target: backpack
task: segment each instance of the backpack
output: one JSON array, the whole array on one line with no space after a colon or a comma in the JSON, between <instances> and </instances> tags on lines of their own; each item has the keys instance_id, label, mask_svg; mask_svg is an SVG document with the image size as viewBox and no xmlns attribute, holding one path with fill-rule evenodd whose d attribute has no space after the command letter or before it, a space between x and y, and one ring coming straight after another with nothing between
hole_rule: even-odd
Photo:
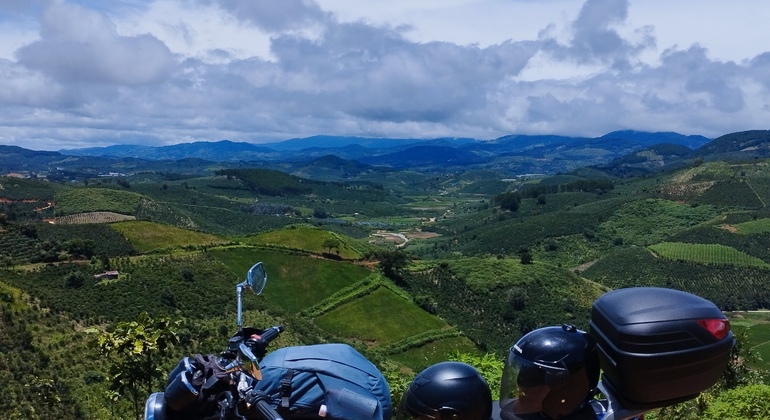
<instances>
[{"instance_id":1,"label":"backpack","mask_svg":"<svg viewBox=\"0 0 770 420\"><path fill-rule=\"evenodd\" d=\"M380 371L368 360L351 346L344 344L321 344L305 346L286 347L274 351L265 356L260 364L263 379L256 384L255 389L264 392L278 412L287 419L318 419L322 418L338 420L390 420L392 416L390 391L386 380Z\"/></svg>"}]
</instances>

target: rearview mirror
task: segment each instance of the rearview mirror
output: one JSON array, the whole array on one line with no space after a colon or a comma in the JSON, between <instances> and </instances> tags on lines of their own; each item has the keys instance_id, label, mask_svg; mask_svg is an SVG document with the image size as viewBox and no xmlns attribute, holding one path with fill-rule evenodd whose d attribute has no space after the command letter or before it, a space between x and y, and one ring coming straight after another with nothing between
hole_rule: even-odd
<instances>
[{"instance_id":1,"label":"rearview mirror","mask_svg":"<svg viewBox=\"0 0 770 420\"><path fill-rule=\"evenodd\" d=\"M242 331L242 292L244 288L252 290L255 294L259 295L262 291L267 281L267 276L265 271L261 262L258 262L251 267L248 271L246 280L236 285L237 299L237 325L238 331Z\"/></svg>"},{"instance_id":2,"label":"rearview mirror","mask_svg":"<svg viewBox=\"0 0 770 420\"><path fill-rule=\"evenodd\" d=\"M254 293L258 295L262 292L267 280L267 276L263 266L262 262L258 262L250 268L247 274L247 284Z\"/></svg>"}]
</instances>

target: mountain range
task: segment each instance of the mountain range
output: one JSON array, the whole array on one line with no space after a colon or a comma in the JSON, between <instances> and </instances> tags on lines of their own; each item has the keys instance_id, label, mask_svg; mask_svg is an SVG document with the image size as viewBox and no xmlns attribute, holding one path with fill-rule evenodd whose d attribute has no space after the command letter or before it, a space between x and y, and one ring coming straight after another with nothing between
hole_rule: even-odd
<instances>
[{"instance_id":1,"label":"mountain range","mask_svg":"<svg viewBox=\"0 0 770 420\"><path fill-rule=\"evenodd\" d=\"M724 135L715 139L669 132L616 131L594 138L551 135L511 135L489 140L479 140L467 138L399 139L334 136L318 136L261 144L228 141L196 142L163 146L117 145L105 147L61 150L57 152L32 151L14 146L0 146L0 174L12 172L70 172L84 175L108 172L168 171L168 161L174 161L176 167L192 172L210 172L214 166L221 167L259 166L300 173L308 172L302 168L329 165L340 168L345 173L390 169L423 171L492 170L511 176L536 173L548 174L563 173L589 166L620 176L646 173L682 164L699 157L703 159L750 159L770 156L770 130L753 130Z\"/></svg>"}]
</instances>

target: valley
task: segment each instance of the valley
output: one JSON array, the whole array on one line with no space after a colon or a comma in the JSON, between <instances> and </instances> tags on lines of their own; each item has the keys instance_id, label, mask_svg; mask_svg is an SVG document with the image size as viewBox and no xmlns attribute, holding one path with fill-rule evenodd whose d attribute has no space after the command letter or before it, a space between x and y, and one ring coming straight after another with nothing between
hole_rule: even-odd
<instances>
[{"instance_id":1,"label":"valley","mask_svg":"<svg viewBox=\"0 0 770 420\"><path fill-rule=\"evenodd\" d=\"M119 323L136 319L143 313L175 321L179 343L159 362L166 371L184 355L219 352L235 326L235 286L254 262L263 261L269 279L263 294L244 298L244 324L260 327L283 324L287 329L274 346L345 341L363 353L385 372L396 400L414 374L437 361L461 358L500 360L519 336L538 327L570 323L586 330L593 301L607 291L621 287L652 286L682 289L709 299L726 312L760 310L770 308L770 167L766 158L725 160L717 156L673 162L670 167L633 176L616 175L640 170L641 166L586 167L566 172L514 178L489 168L471 167L452 171L418 167L365 172L336 171L337 159L314 164L313 176L242 163L237 167L212 165L208 171L186 173L184 165L113 178L76 176L69 181L0 177L0 300L3 316L0 365L11 396L0 411L24 417L34 406L57 418L128 418L133 413L127 399L110 399L110 361L99 353L98 338ZM764 352L767 321L735 312L736 328L746 328L747 351ZM766 381L761 360L741 359L759 382ZM114 272L114 279L99 278L104 272ZM46 400L55 391L61 402Z\"/></svg>"}]
</instances>

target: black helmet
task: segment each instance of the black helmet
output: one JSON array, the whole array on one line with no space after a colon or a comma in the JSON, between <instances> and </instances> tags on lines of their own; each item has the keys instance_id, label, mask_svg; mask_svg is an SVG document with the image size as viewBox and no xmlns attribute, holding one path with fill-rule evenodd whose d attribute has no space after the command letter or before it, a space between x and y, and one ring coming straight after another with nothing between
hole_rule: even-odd
<instances>
[{"instance_id":1,"label":"black helmet","mask_svg":"<svg viewBox=\"0 0 770 420\"><path fill-rule=\"evenodd\" d=\"M518 415L538 413L548 418L557 419L577 411L590 399L594 396L599 377L599 363L596 344L591 336L573 326L564 325L537 329L525 335L510 349L503 373L500 394L501 414L504 420L507 413Z\"/></svg>"},{"instance_id":2,"label":"black helmet","mask_svg":"<svg viewBox=\"0 0 770 420\"><path fill-rule=\"evenodd\" d=\"M492 405L491 392L487 383L474 367L460 362L440 362L427 368L417 375L405 392L402 398L400 411L413 419L428 420L487 420L491 418Z\"/></svg>"}]
</instances>

